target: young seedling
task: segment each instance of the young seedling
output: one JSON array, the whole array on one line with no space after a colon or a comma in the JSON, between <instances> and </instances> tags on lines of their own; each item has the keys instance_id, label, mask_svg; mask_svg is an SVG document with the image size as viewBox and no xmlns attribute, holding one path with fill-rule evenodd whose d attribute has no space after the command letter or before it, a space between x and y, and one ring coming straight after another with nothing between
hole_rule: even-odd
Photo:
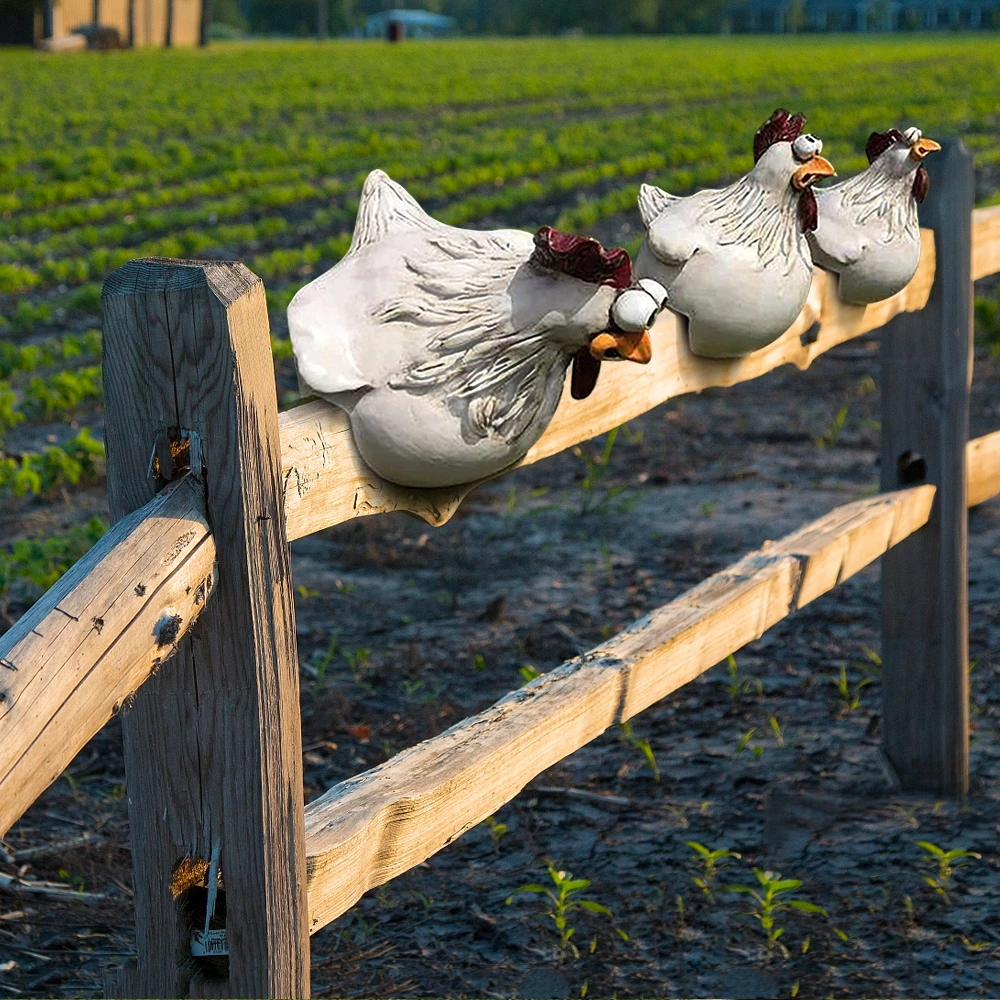
<instances>
[{"instance_id":1,"label":"young seedling","mask_svg":"<svg viewBox=\"0 0 1000 1000\"><path fill-rule=\"evenodd\" d=\"M769 718L769 723L774 734L777 743L779 747L784 747L785 743L783 736L783 729L774 715Z\"/></svg>"},{"instance_id":2,"label":"young seedling","mask_svg":"<svg viewBox=\"0 0 1000 1000\"><path fill-rule=\"evenodd\" d=\"M739 668L735 656L731 653L726 659L728 679L726 690L730 697L734 702L751 693L762 694L762 684L759 678L751 677L741 678Z\"/></svg>"},{"instance_id":3,"label":"young seedling","mask_svg":"<svg viewBox=\"0 0 1000 1000\"><path fill-rule=\"evenodd\" d=\"M538 670L533 666L529 664L525 664L518 671L523 680L522 687L538 677L542 676L542 672Z\"/></svg>"},{"instance_id":4,"label":"young seedling","mask_svg":"<svg viewBox=\"0 0 1000 1000\"><path fill-rule=\"evenodd\" d=\"M753 871L760 888L737 884L724 886L726 892L744 893L750 895L756 905L747 914L758 921L766 939L766 958L769 963L776 949L786 958L790 957L788 950L780 940L785 933L785 928L778 925L777 921L780 914L792 909L805 913L829 916L825 909L804 899L786 894L801 888L803 881L796 879L782 879L779 874L753 867Z\"/></svg>"},{"instance_id":5,"label":"young seedling","mask_svg":"<svg viewBox=\"0 0 1000 1000\"><path fill-rule=\"evenodd\" d=\"M700 874L688 876L701 890L710 903L715 904L714 890L716 879L721 871L731 863L731 859L741 859L740 853L722 849L710 850L701 843L694 841L685 841L685 845L692 851L692 859L700 864Z\"/></svg>"},{"instance_id":6,"label":"young seedling","mask_svg":"<svg viewBox=\"0 0 1000 1000\"><path fill-rule=\"evenodd\" d=\"M506 824L498 822L494 816L490 815L485 819L484 824L486 827L493 844L494 850L499 851L500 840L506 834L508 829Z\"/></svg>"},{"instance_id":7,"label":"young seedling","mask_svg":"<svg viewBox=\"0 0 1000 1000\"><path fill-rule=\"evenodd\" d=\"M591 881L586 879L573 879L572 873L560 870L549 864L546 869L555 889L539 884L530 884L519 887L505 900L509 906L518 894L538 894L546 897L548 908L543 915L552 920L559 939L560 961L564 960L569 953L578 959L580 952L572 940L577 929L569 923L569 918L572 913L579 910L612 918L612 913L607 907L592 899L581 898L577 895L590 887ZM629 937L624 931L616 928L616 932L626 941Z\"/></svg>"},{"instance_id":8,"label":"young seedling","mask_svg":"<svg viewBox=\"0 0 1000 1000\"><path fill-rule=\"evenodd\" d=\"M339 650L339 640L337 636L333 636L325 652L319 650L315 650L312 655L313 667L315 674L316 683L322 687L325 683L327 671L334 657Z\"/></svg>"},{"instance_id":9,"label":"young seedling","mask_svg":"<svg viewBox=\"0 0 1000 1000\"><path fill-rule=\"evenodd\" d=\"M595 458L583 448L578 445L571 450L584 463L584 473L579 485L580 495L579 515L584 516L595 513L606 513L614 499L625 490L624 486L605 486L604 482L610 467L610 462L616 439L620 428L613 428L606 436L600 455Z\"/></svg>"},{"instance_id":10,"label":"young seedling","mask_svg":"<svg viewBox=\"0 0 1000 1000\"><path fill-rule=\"evenodd\" d=\"M843 431L850 408L850 404L844 404L839 410L829 426L816 440L817 447L821 449L828 449L834 447L837 443Z\"/></svg>"},{"instance_id":11,"label":"young seedling","mask_svg":"<svg viewBox=\"0 0 1000 1000\"><path fill-rule=\"evenodd\" d=\"M370 661L370 655L371 651L366 648L360 647L353 651L343 651L341 654L346 662L351 672L352 678L355 683L363 684L365 679L371 668Z\"/></svg>"},{"instance_id":12,"label":"young seedling","mask_svg":"<svg viewBox=\"0 0 1000 1000\"><path fill-rule=\"evenodd\" d=\"M473 669L477 672L483 672L486 668L486 663L484 655L481 652L474 655L473 664Z\"/></svg>"},{"instance_id":13,"label":"young seedling","mask_svg":"<svg viewBox=\"0 0 1000 1000\"><path fill-rule=\"evenodd\" d=\"M627 743L642 753L653 774L654 781L659 782L661 777L661 773L656 761L655 756L648 739L635 736L630 720L626 720L620 724L620 735L623 741Z\"/></svg>"},{"instance_id":14,"label":"young seedling","mask_svg":"<svg viewBox=\"0 0 1000 1000\"><path fill-rule=\"evenodd\" d=\"M733 760L738 759L748 746L750 740L756 731L756 727L752 727L739 737L733 756ZM760 753L755 755L759 757Z\"/></svg>"},{"instance_id":15,"label":"young seedling","mask_svg":"<svg viewBox=\"0 0 1000 1000\"><path fill-rule=\"evenodd\" d=\"M933 867L933 874L923 874L922 879L951 906L949 892L953 879L958 869L967 865L972 859L980 860L982 855L977 852L959 849L946 850L929 841L915 841L914 843L924 851L923 862Z\"/></svg>"},{"instance_id":16,"label":"young seedling","mask_svg":"<svg viewBox=\"0 0 1000 1000\"><path fill-rule=\"evenodd\" d=\"M861 707L861 691L871 683L871 678L867 677L863 678L852 687L848 678L846 667L841 665L839 676L830 679L835 684L841 703L840 709L843 714L849 714Z\"/></svg>"}]
</instances>

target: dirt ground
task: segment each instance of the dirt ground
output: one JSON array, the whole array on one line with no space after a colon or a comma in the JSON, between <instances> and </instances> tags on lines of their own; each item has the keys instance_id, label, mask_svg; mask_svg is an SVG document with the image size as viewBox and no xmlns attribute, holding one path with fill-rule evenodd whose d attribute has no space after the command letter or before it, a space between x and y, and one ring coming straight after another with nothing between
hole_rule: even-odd
<instances>
[{"instance_id":1,"label":"dirt ground","mask_svg":"<svg viewBox=\"0 0 1000 1000\"><path fill-rule=\"evenodd\" d=\"M970 513L970 611L973 705L972 794L962 803L894 792L879 754L878 567L871 567L736 654L736 677L724 663L635 719L630 735L616 728L541 776L495 816L413 871L376 891L312 939L315 996L532 997L984 997L1000 995L1000 886L997 836L1000 831L1000 619L1000 501L994 499ZM474 493L450 525L435 530L402 515L360 520L294 543L307 798L478 711L523 681L522 668L548 671L757 546L878 487L878 339L871 337L836 348L804 373L785 368L749 384L671 401L622 430L596 488L582 488L584 462L571 452L515 473ZM133 949L128 830L118 721L97 736L6 837L0 870L69 884L105 898L62 901L0 889L0 997L100 996L102 969L122 963ZM547 864L592 882L580 895L607 905L613 916L578 911L570 916L580 954L563 953L538 895L509 895L525 883L547 882ZM785 932L769 961L750 896L720 887L755 882L753 866L803 881L793 895L823 907L829 915L788 910L777 917ZM101 489L55 503L10 510L0 522L3 539L103 510ZM1000 362L977 357L972 408L972 435L1000 428ZM978 853L955 868L945 897L924 880L936 876L917 840ZM740 853L718 877L712 900L691 878L705 875L687 841Z\"/></svg>"}]
</instances>

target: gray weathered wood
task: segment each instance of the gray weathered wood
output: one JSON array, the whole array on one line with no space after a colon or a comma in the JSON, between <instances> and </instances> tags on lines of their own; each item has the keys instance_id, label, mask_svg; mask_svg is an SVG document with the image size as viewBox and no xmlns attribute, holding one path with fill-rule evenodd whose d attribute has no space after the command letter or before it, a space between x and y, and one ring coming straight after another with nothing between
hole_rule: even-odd
<instances>
[{"instance_id":1,"label":"gray weathered wood","mask_svg":"<svg viewBox=\"0 0 1000 1000\"><path fill-rule=\"evenodd\" d=\"M212 588L215 545L207 523L202 485L188 475L116 525L0 638L0 833L1 837L124 702L170 655L202 610Z\"/></svg>"},{"instance_id":2,"label":"gray weathered wood","mask_svg":"<svg viewBox=\"0 0 1000 1000\"><path fill-rule=\"evenodd\" d=\"M953 140L936 156L928 159L931 190L920 212L921 225L935 231L937 270L929 302L921 313L897 316L883 332L881 343L882 411L881 483L884 491L922 481L939 487L935 506L927 526L888 554L882 564L883 691L884 749L904 788L962 796L968 789L968 676L966 447L972 346L971 230L974 183L971 157L959 140Z\"/></svg>"},{"instance_id":3,"label":"gray weathered wood","mask_svg":"<svg viewBox=\"0 0 1000 1000\"><path fill-rule=\"evenodd\" d=\"M110 275L104 286L105 392L109 491L112 516L119 519L149 500L155 487L148 474L153 447L165 458L164 434L197 433L203 458L208 518L216 541L218 582L212 599L170 666L146 682L123 721L134 872L138 960L113 990L122 997L308 997L309 975L298 676L289 555L284 526L275 388L262 283L241 264L155 260L134 261ZM186 859L201 878L214 848L219 848L227 906L228 972L221 977L190 955L190 926L205 916L190 913L174 870Z\"/></svg>"}]
</instances>

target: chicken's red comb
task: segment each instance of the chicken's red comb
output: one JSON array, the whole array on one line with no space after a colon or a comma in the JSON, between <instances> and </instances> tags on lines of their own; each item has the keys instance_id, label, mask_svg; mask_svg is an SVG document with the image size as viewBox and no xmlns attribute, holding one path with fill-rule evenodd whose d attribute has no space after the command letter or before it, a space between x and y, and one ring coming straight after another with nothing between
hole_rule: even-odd
<instances>
[{"instance_id":1,"label":"chicken's red comb","mask_svg":"<svg viewBox=\"0 0 1000 1000\"><path fill-rule=\"evenodd\" d=\"M530 259L535 264L595 284L605 284L617 288L628 288L632 283L632 270L631 261L626 250L619 247L606 249L594 238L564 233L546 225L537 231L534 237L535 248Z\"/></svg>"},{"instance_id":2,"label":"chicken's red comb","mask_svg":"<svg viewBox=\"0 0 1000 1000\"><path fill-rule=\"evenodd\" d=\"M869 165L897 142L905 142L905 136L897 129L891 128L884 132L872 132L867 141L865 150Z\"/></svg>"},{"instance_id":3,"label":"chicken's red comb","mask_svg":"<svg viewBox=\"0 0 1000 1000\"><path fill-rule=\"evenodd\" d=\"M753 154L755 163L759 160L766 150L778 142L792 142L801 135L806 122L805 116L800 113L793 115L787 110L779 108L774 111L770 117L757 131L754 138Z\"/></svg>"}]
</instances>

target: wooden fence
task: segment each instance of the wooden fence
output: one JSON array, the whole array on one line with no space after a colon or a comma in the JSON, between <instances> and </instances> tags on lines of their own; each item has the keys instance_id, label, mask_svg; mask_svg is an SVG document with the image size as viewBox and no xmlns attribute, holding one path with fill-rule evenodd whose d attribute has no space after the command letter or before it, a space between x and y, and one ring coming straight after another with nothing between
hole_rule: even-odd
<instances>
[{"instance_id":1,"label":"wooden fence","mask_svg":"<svg viewBox=\"0 0 1000 1000\"><path fill-rule=\"evenodd\" d=\"M968 781L966 509L1000 493L1000 431L968 442L973 280L1000 271L1000 207L972 212L972 160L956 140L936 159L931 194L921 211L924 253L916 278L896 297L865 309L840 302L833 276L817 269L808 303L794 326L774 344L742 360L714 361L691 356L682 324L667 312L653 329L654 361L643 370L611 365L588 401L565 400L524 465L611 429L678 394L746 381L787 362L802 368L836 345L882 326L882 494L846 505L745 557L589 652L506 696L486 711L334 787L304 809L296 642L288 541L360 516L404 509L437 526L449 519L470 489L408 490L380 481L360 460L344 414L320 402L277 413L263 283L239 263L139 260L118 269L104 285L106 436L113 529L0 639L0 834L6 831L128 698L123 720L134 872L138 962L108 979L108 995L128 997L308 997L310 934L345 912L365 891L407 871L497 810L545 768L683 685L882 555L884 748L904 787L962 796ZM216 900L211 935L203 936L209 899Z\"/></svg>"}]
</instances>

